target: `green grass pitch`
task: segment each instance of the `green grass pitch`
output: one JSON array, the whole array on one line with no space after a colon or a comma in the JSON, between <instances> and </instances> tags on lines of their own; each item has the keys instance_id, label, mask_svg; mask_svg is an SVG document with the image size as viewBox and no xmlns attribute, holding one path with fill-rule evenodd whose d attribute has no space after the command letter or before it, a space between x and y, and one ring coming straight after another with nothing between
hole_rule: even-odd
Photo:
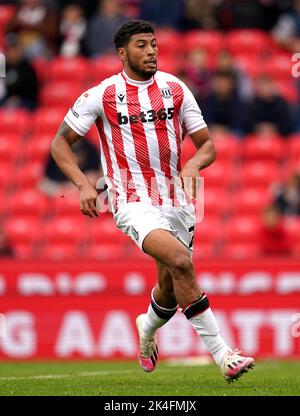
<instances>
[{"instance_id":1,"label":"green grass pitch","mask_svg":"<svg viewBox=\"0 0 300 416\"><path fill-rule=\"evenodd\" d=\"M165 362L160 362L155 372L149 374L142 371L136 362L112 362L108 361L78 362L47 362L30 362L0 363L0 396L41 396L121 396L125 395L138 396L245 396L270 396L274 395L285 396L289 395L300 396L300 361L257 361L255 368L239 380L229 385L223 378L217 367L213 364L201 366L182 366L170 367Z\"/></svg>"}]
</instances>

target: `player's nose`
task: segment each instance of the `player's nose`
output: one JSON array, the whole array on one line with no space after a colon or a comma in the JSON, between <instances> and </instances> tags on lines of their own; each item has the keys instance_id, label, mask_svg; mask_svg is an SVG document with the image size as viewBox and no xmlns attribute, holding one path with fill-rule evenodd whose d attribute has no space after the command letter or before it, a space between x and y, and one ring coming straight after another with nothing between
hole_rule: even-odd
<instances>
[{"instance_id":1,"label":"player's nose","mask_svg":"<svg viewBox=\"0 0 300 416\"><path fill-rule=\"evenodd\" d=\"M149 45L147 48L146 52L148 56L155 56L157 51L156 50L152 45Z\"/></svg>"}]
</instances>

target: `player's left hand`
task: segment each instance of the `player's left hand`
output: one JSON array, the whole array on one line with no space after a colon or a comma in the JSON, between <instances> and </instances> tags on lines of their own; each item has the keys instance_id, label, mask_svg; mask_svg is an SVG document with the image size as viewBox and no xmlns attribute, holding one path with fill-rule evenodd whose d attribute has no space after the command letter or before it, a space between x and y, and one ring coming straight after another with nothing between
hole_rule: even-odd
<instances>
[{"instance_id":1,"label":"player's left hand","mask_svg":"<svg viewBox=\"0 0 300 416\"><path fill-rule=\"evenodd\" d=\"M87 181L79 190L80 192L80 209L83 214L88 216L92 218L97 217L99 217L100 213L98 211L96 203L97 201L98 193L94 186Z\"/></svg>"},{"instance_id":2,"label":"player's left hand","mask_svg":"<svg viewBox=\"0 0 300 416\"><path fill-rule=\"evenodd\" d=\"M179 177L181 181L181 185L186 195L189 199L195 200L197 197L197 195L200 183L200 179L199 170L197 166L194 162L190 160L185 165L181 172L180 171Z\"/></svg>"}]
</instances>

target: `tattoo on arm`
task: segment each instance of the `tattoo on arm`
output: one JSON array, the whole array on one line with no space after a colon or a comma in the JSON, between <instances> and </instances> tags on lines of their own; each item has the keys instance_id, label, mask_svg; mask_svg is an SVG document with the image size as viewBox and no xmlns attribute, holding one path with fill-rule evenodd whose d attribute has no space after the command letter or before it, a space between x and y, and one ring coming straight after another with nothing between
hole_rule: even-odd
<instances>
[{"instance_id":1,"label":"tattoo on arm","mask_svg":"<svg viewBox=\"0 0 300 416\"><path fill-rule=\"evenodd\" d=\"M60 136L64 137L67 140L70 145L74 143L79 140L82 136L79 135L73 130L71 128L64 120L57 131L56 138L57 138Z\"/></svg>"}]
</instances>

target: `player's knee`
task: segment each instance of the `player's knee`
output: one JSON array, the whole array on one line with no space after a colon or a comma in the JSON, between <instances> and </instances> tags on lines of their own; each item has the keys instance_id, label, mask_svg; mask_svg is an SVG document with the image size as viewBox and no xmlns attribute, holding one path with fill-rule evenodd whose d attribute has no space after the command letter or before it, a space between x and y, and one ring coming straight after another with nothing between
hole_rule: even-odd
<instances>
[{"instance_id":1,"label":"player's knee","mask_svg":"<svg viewBox=\"0 0 300 416\"><path fill-rule=\"evenodd\" d=\"M180 254L175 256L172 260L172 264L170 265L170 269L173 278L179 278L183 277L186 278L193 275L193 264L192 260L188 254L189 253L185 254L181 253Z\"/></svg>"}]
</instances>

